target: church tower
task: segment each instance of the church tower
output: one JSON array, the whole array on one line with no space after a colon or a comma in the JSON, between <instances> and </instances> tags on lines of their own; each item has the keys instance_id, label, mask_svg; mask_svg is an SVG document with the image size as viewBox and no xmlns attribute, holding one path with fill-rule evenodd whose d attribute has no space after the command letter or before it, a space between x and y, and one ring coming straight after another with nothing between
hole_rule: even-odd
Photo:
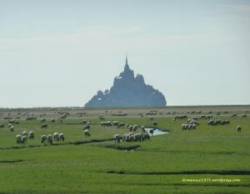
<instances>
[{"instance_id":1,"label":"church tower","mask_svg":"<svg viewBox=\"0 0 250 194\"><path fill-rule=\"evenodd\" d=\"M128 58L126 55L125 64L124 70L120 75L120 77L122 77L128 80L129 80L133 81L134 79L134 71L130 69L129 65L128 64Z\"/></svg>"},{"instance_id":2,"label":"church tower","mask_svg":"<svg viewBox=\"0 0 250 194\"><path fill-rule=\"evenodd\" d=\"M128 64L128 59L126 55L125 65L124 70L124 72L126 72L130 71L130 68Z\"/></svg>"}]
</instances>

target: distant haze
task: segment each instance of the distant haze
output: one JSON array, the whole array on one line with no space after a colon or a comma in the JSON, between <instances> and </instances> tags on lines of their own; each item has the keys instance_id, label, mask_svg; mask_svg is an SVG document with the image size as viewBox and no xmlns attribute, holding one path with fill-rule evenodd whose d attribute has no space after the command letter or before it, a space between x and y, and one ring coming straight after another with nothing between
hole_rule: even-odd
<instances>
[{"instance_id":1,"label":"distant haze","mask_svg":"<svg viewBox=\"0 0 250 194\"><path fill-rule=\"evenodd\" d=\"M0 107L82 106L99 90L108 89L112 84L113 78L123 70L126 55L128 55L129 65L137 73L144 74L145 82L158 89L165 95L169 105L246 104L250 104L250 1L246 0L177 0L173 1L163 0L98 0L52 0L21 0L0 1Z\"/></svg>"}]
</instances>

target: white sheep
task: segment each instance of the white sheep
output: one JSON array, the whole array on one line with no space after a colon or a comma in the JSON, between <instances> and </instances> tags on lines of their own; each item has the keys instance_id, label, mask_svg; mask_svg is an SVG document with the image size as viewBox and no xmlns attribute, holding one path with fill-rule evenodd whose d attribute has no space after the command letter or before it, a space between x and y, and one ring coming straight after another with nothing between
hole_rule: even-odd
<instances>
[{"instance_id":1,"label":"white sheep","mask_svg":"<svg viewBox=\"0 0 250 194\"><path fill-rule=\"evenodd\" d=\"M10 127L10 131L13 132L14 132L15 127L13 125Z\"/></svg>"},{"instance_id":2,"label":"white sheep","mask_svg":"<svg viewBox=\"0 0 250 194\"><path fill-rule=\"evenodd\" d=\"M21 138L21 143L24 144L25 144L27 140L27 136L26 135L22 135Z\"/></svg>"},{"instance_id":3,"label":"white sheep","mask_svg":"<svg viewBox=\"0 0 250 194\"><path fill-rule=\"evenodd\" d=\"M47 140L47 136L46 135L42 135L41 138L41 143L42 143L46 144Z\"/></svg>"},{"instance_id":4,"label":"white sheep","mask_svg":"<svg viewBox=\"0 0 250 194\"><path fill-rule=\"evenodd\" d=\"M60 141L64 141L65 139L64 134L63 133L59 133L59 139Z\"/></svg>"},{"instance_id":5,"label":"white sheep","mask_svg":"<svg viewBox=\"0 0 250 194\"><path fill-rule=\"evenodd\" d=\"M237 132L241 132L241 128L242 129L240 125L239 124L236 128Z\"/></svg>"},{"instance_id":6,"label":"white sheep","mask_svg":"<svg viewBox=\"0 0 250 194\"><path fill-rule=\"evenodd\" d=\"M89 130L87 129L84 130L84 135L86 136L90 136L91 135Z\"/></svg>"},{"instance_id":7,"label":"white sheep","mask_svg":"<svg viewBox=\"0 0 250 194\"><path fill-rule=\"evenodd\" d=\"M143 137L141 133L138 133L134 134L134 140L137 141L142 141L143 139Z\"/></svg>"},{"instance_id":8,"label":"white sheep","mask_svg":"<svg viewBox=\"0 0 250 194\"><path fill-rule=\"evenodd\" d=\"M143 132L142 134L143 140L150 140L150 136L148 132Z\"/></svg>"},{"instance_id":9,"label":"white sheep","mask_svg":"<svg viewBox=\"0 0 250 194\"><path fill-rule=\"evenodd\" d=\"M59 137L59 133L58 132L54 132L53 135L53 140L55 141L59 141L60 140Z\"/></svg>"},{"instance_id":10,"label":"white sheep","mask_svg":"<svg viewBox=\"0 0 250 194\"><path fill-rule=\"evenodd\" d=\"M16 134L16 141L18 144L22 144L26 143L27 139L27 136L18 134L17 136Z\"/></svg>"},{"instance_id":11,"label":"white sheep","mask_svg":"<svg viewBox=\"0 0 250 194\"><path fill-rule=\"evenodd\" d=\"M132 133L126 133L128 134L124 134L123 137L123 141L129 142L130 141L134 141L134 134Z\"/></svg>"},{"instance_id":12,"label":"white sheep","mask_svg":"<svg viewBox=\"0 0 250 194\"><path fill-rule=\"evenodd\" d=\"M28 134L28 138L30 139L34 139L35 137L34 133L31 129Z\"/></svg>"},{"instance_id":13,"label":"white sheep","mask_svg":"<svg viewBox=\"0 0 250 194\"><path fill-rule=\"evenodd\" d=\"M116 134L115 133L114 138L115 143L120 143L122 139L122 136L118 134Z\"/></svg>"},{"instance_id":14,"label":"white sheep","mask_svg":"<svg viewBox=\"0 0 250 194\"><path fill-rule=\"evenodd\" d=\"M47 137L47 141L49 144L53 144L53 136L50 134L48 134Z\"/></svg>"},{"instance_id":15,"label":"white sheep","mask_svg":"<svg viewBox=\"0 0 250 194\"><path fill-rule=\"evenodd\" d=\"M19 134L17 134L16 137L16 143L20 144L21 142L21 137L23 137Z\"/></svg>"},{"instance_id":16,"label":"white sheep","mask_svg":"<svg viewBox=\"0 0 250 194\"><path fill-rule=\"evenodd\" d=\"M28 133L24 130L22 133L23 136L28 136Z\"/></svg>"}]
</instances>

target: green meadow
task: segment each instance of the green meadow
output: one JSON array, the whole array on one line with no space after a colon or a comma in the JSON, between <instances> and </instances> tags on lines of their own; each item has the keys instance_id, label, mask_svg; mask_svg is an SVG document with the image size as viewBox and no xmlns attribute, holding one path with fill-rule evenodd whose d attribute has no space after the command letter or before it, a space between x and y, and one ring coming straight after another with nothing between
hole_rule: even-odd
<instances>
[{"instance_id":1,"label":"green meadow","mask_svg":"<svg viewBox=\"0 0 250 194\"><path fill-rule=\"evenodd\" d=\"M140 194L144 193L185 194L201 193L206 194L250 194L250 118L249 111L232 109L219 113L220 109L213 106L212 113L205 109L199 112L190 112L188 107L179 112L174 110L164 109L156 110L154 115L147 115L148 110L118 110L128 113L124 116L113 116L110 111L103 110L91 112L85 111L84 114L79 114L69 109L69 116L61 121L57 112L48 109L46 113L34 110L35 120L27 120L24 112L31 114L33 110L2 110L0 116L0 123L5 125L0 131L0 193L10 194L15 193L30 194L47 193L45 194L94 193L120 194L131 193ZM101 121L100 116L107 121L117 121L129 124L134 124L152 127L157 123L157 128L168 131L168 134L153 137L149 140L141 142L127 142L115 143L112 139L114 134L129 133L126 127L119 128L115 127L104 127L100 125ZM209 114L218 119L228 119L231 124L212 126L207 124L208 119L198 119L199 125L195 130L183 130L181 126L187 119L174 120L175 115L184 114L191 118ZM64 132L65 141L51 145L45 145L40 143L40 136L44 134L52 134L56 132ZM25 130L29 132L30 128L34 131L35 139L27 141L23 146L16 143L16 135ZM90 137L84 136L82 120L91 121ZM8 123L11 118L20 123L14 125L16 129L12 133L8 127ZM41 129L41 118L46 118L47 129ZM237 124L243 129L238 133L236 129ZM50 121L55 118L55 122ZM237 115L232 117L233 113Z\"/></svg>"}]
</instances>

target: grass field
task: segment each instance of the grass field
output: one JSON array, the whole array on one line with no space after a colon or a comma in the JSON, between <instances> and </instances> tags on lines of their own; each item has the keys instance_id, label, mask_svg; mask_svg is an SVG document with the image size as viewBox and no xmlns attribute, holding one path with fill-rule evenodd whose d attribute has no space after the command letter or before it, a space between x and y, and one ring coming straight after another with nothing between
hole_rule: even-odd
<instances>
[{"instance_id":1,"label":"grass field","mask_svg":"<svg viewBox=\"0 0 250 194\"><path fill-rule=\"evenodd\" d=\"M58 119L60 115L58 109L36 109L0 110L0 124L5 124L5 128L0 128L0 193L21 193L25 194L34 193L58 194L67 193L133 193L137 194L144 193L180 193L191 194L195 193L234 194L250 194L250 106L241 106L239 107L190 107L158 109L151 109L157 112L153 115L146 115L150 110L146 109L102 110L64 109L62 110L71 114L62 122ZM161 129L168 129L170 134L152 137L149 141L139 142L123 142L118 145L111 140L114 134L128 132L127 128L105 127L100 126L100 115L107 120L114 120L123 122L127 124L137 124L152 128L153 122L157 122L157 127ZM206 119L198 119L200 124L196 130L182 130L181 125L186 119L174 121L174 116L185 114L190 118L202 115L212 115L217 118L231 120L229 125L208 126ZM40 135L56 132L63 132L66 138L64 143L52 145L44 145L40 143ZM35 140L29 140L25 145L17 145L15 135L28 129L33 129L35 133ZM87 120L91 122L91 137L84 137L82 120ZM20 123L15 125L15 131L11 132L7 126L9 119L15 119ZM46 118L49 128L44 130L40 128L42 118ZM24 119L31 115L38 119L28 121ZM238 124L242 127L242 131L238 133L235 129ZM127 116L114 116L114 113L122 113L127 113ZM55 119L54 124L49 120ZM232 117L233 113L237 115Z\"/></svg>"}]
</instances>

